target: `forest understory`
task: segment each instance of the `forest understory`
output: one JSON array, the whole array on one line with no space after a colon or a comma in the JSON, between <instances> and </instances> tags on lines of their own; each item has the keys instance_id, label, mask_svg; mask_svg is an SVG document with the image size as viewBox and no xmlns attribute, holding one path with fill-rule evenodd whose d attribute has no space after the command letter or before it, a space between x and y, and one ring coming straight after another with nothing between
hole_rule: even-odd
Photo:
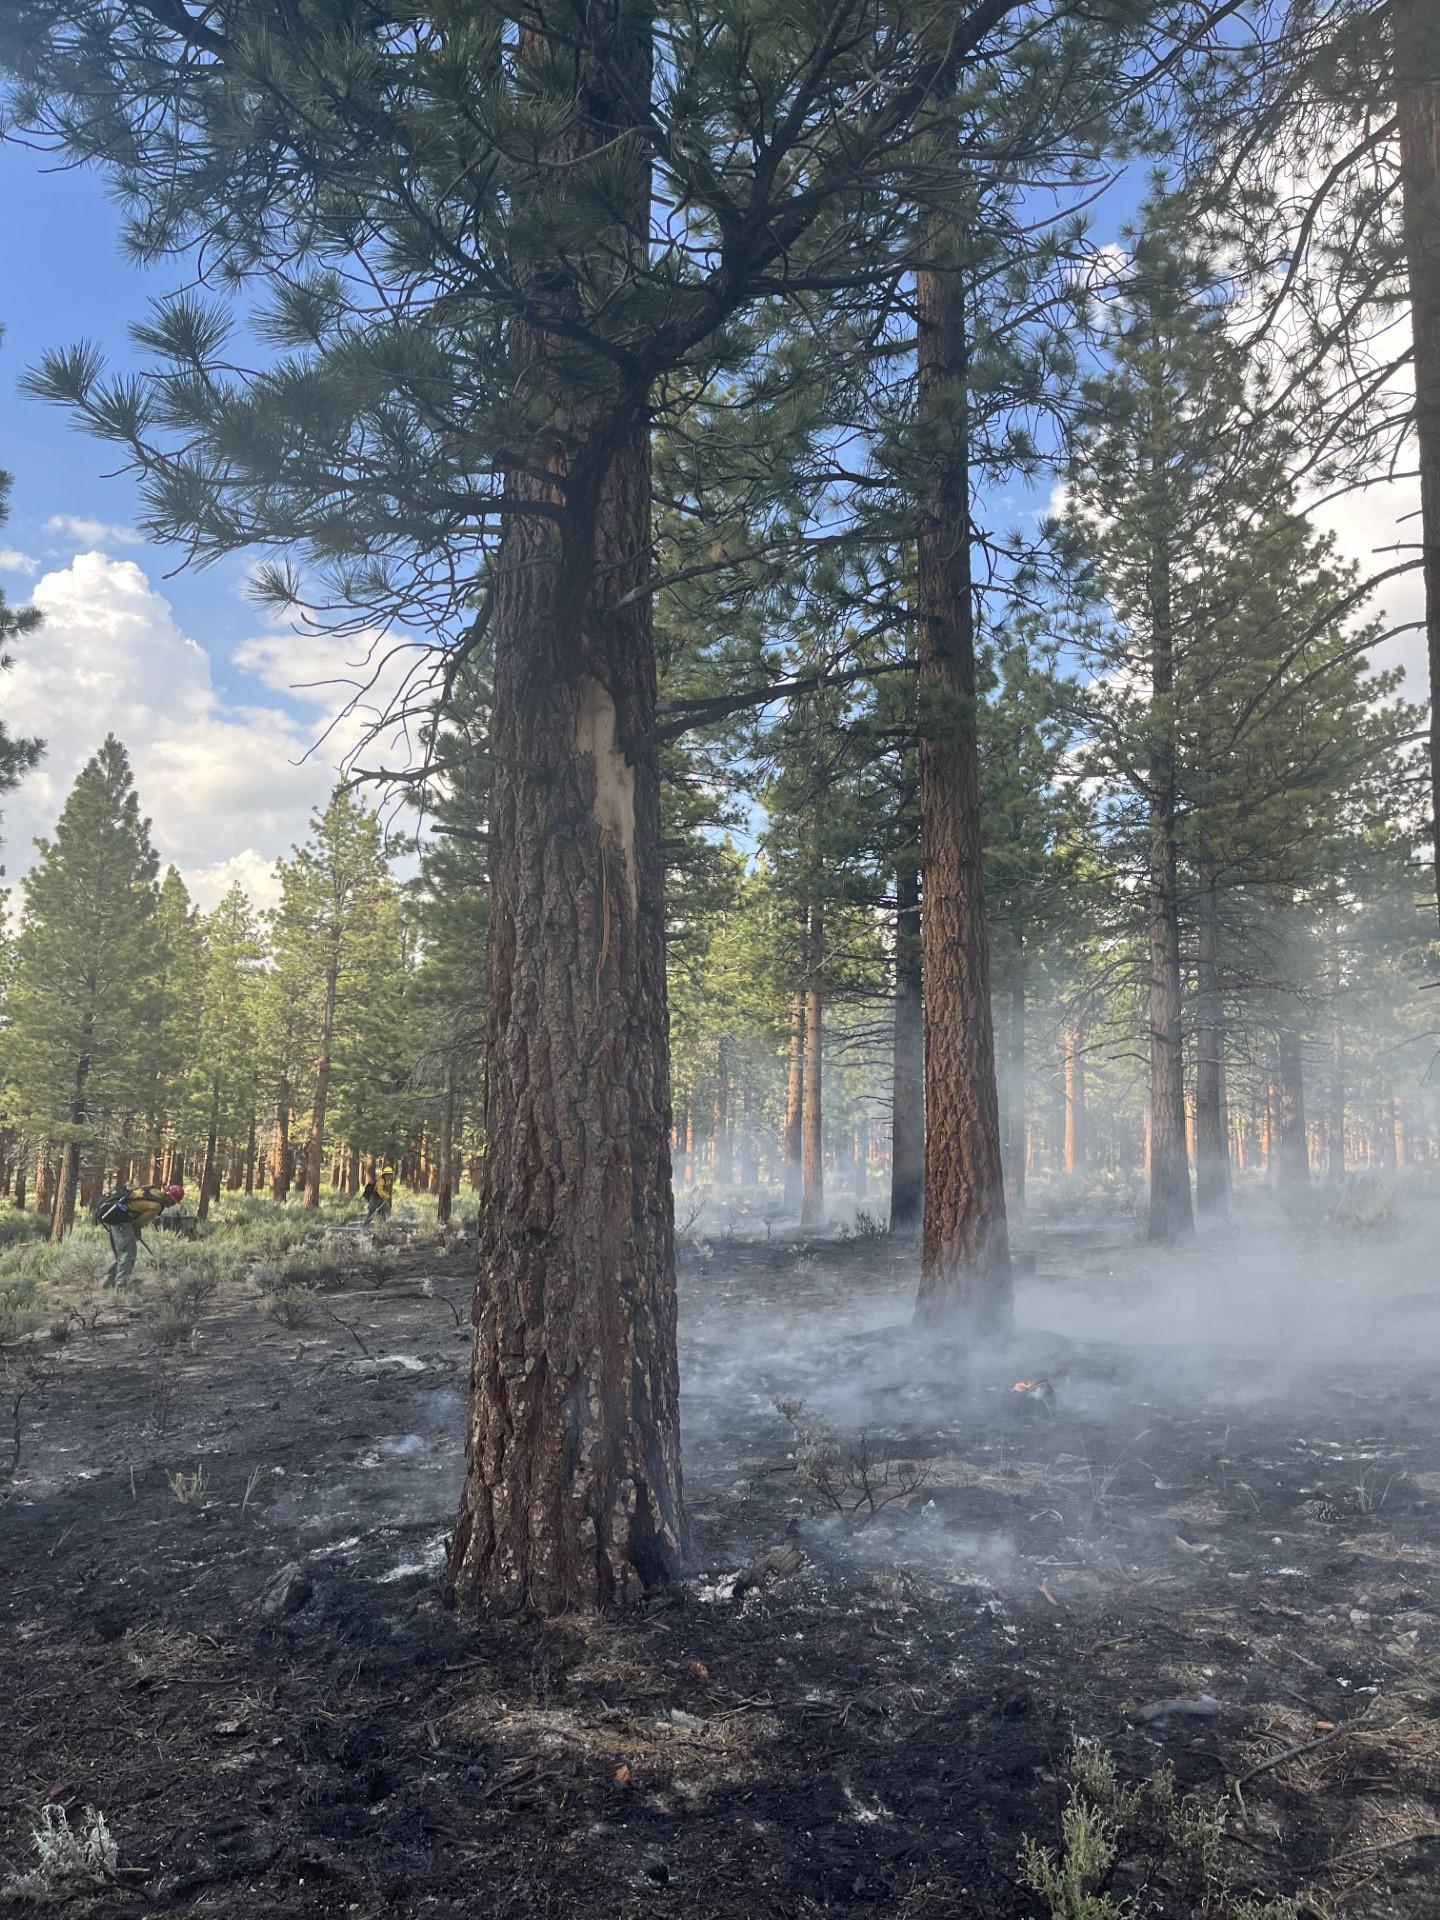
<instances>
[{"instance_id":1,"label":"forest understory","mask_svg":"<svg viewBox=\"0 0 1440 1920\"><path fill-rule=\"evenodd\" d=\"M471 1255L414 1249L375 1285L332 1294L316 1323L285 1331L228 1288L206 1314L157 1417L155 1369L128 1301L59 1349L18 1416L0 1576L0 1878L26 1872L42 1805L103 1812L116 1852L104 1876L57 1890L69 1913L797 1916L835 1911L934 1920L1051 1913L1021 1863L1022 1839L1056 1845L1073 1738L1096 1740L1130 1783L1170 1766L1218 1835L1202 1885L1143 1833L1123 1840L1093 1897L1189 1917L1290 1895L1300 1916L1432 1916L1440 1851L1440 1634L1432 1607L1440 1543L1439 1302L1417 1302L1429 1233L1379 1248L1312 1239L1261 1199L1174 1274L1119 1220L1032 1229L1012 1348L971 1357L909 1330L915 1254L884 1239L731 1241L695 1249L682 1277L681 1332L693 1577L662 1604L627 1620L476 1625L443 1610L435 1590L461 1479ZM1016 1378L1053 1381L1054 1412L1012 1388ZM1353 1287L1357 1257L1376 1270L1374 1288Z\"/></svg>"}]
</instances>

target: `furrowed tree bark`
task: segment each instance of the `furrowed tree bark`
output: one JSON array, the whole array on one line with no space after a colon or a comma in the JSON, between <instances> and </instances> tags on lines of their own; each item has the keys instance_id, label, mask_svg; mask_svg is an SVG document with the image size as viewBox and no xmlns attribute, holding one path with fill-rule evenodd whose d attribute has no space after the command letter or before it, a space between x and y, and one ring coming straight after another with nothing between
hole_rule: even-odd
<instances>
[{"instance_id":1,"label":"furrowed tree bark","mask_svg":"<svg viewBox=\"0 0 1440 1920\"><path fill-rule=\"evenodd\" d=\"M1437 912L1440 908L1440 14L1433 0L1391 0L1404 235L1411 305L1416 432L1421 501L1420 523L1431 700L1430 736L1431 794Z\"/></svg>"},{"instance_id":2,"label":"furrowed tree bark","mask_svg":"<svg viewBox=\"0 0 1440 1920\"><path fill-rule=\"evenodd\" d=\"M802 1227L823 1225L825 1216L823 1141L823 993L818 971L822 963L823 921L819 908L812 909L810 925L810 978L805 999L806 1027L805 1061L806 1071L803 1135L802 1193L800 1223Z\"/></svg>"},{"instance_id":3,"label":"furrowed tree bark","mask_svg":"<svg viewBox=\"0 0 1440 1920\"><path fill-rule=\"evenodd\" d=\"M506 520L497 561L491 613L494 659L484 1174L465 1483L450 1554L447 1588L454 1603L493 1614L559 1613L635 1601L677 1577L685 1554L680 1470L667 1022L658 756L650 745L657 703L651 599L638 591L653 567L647 393L618 389L608 369L588 400L551 368L558 343L528 329L518 356L551 423L552 485L525 472L508 476L507 492L564 506L559 521L516 512ZM614 147L650 96L650 20L642 6L585 18L625 85L611 93L600 60L586 63L571 124L548 159L576 163L594 146ZM644 250L649 220L649 168L635 139L628 228L607 258Z\"/></svg>"},{"instance_id":4,"label":"furrowed tree bark","mask_svg":"<svg viewBox=\"0 0 1440 1920\"><path fill-rule=\"evenodd\" d=\"M1229 1152L1229 1121L1225 1096L1224 1065L1225 1030L1219 967L1219 908L1217 876L1207 867L1201 867L1197 897L1196 1072L1195 1112L1196 1208L1201 1217L1223 1218L1228 1214L1231 1191Z\"/></svg>"},{"instance_id":5,"label":"furrowed tree bark","mask_svg":"<svg viewBox=\"0 0 1440 1920\"><path fill-rule=\"evenodd\" d=\"M803 1126L805 1047L805 997L802 989L792 996L790 1019L790 1040L784 1137L784 1162L785 1204L787 1212L799 1214L803 1173Z\"/></svg>"},{"instance_id":6,"label":"furrowed tree bark","mask_svg":"<svg viewBox=\"0 0 1440 1920\"><path fill-rule=\"evenodd\" d=\"M918 858L902 857L896 864L895 993L893 1016L892 1110L892 1150L889 1224L891 1233L916 1235L923 1220L924 1167L924 1047L919 875Z\"/></svg>"},{"instance_id":7,"label":"furrowed tree bark","mask_svg":"<svg viewBox=\"0 0 1440 1920\"><path fill-rule=\"evenodd\" d=\"M918 654L921 709L920 774L926 1138L921 1275L915 1315L928 1322L960 1315L971 1332L1006 1331L1012 1320L1012 1291L991 1016L988 942L984 917L965 381L967 354L963 280L957 272L929 266L916 275L918 416L930 455L929 482L919 516L917 551ZM932 258L943 262L954 238L948 217L931 220Z\"/></svg>"}]
</instances>

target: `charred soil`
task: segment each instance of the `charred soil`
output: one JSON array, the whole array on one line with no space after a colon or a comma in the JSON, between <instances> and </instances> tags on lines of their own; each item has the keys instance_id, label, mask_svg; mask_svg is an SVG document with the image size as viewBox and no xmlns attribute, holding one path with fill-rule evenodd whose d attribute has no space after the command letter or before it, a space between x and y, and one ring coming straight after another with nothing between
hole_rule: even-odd
<instances>
[{"instance_id":1,"label":"charred soil","mask_svg":"<svg viewBox=\"0 0 1440 1920\"><path fill-rule=\"evenodd\" d=\"M1152 1256L1103 1231L1034 1241L1037 1258L1013 1348L977 1356L910 1330L914 1252L878 1241L720 1245L682 1281L682 1346L693 1579L638 1617L480 1626L445 1612L434 1591L461 1481L467 1260L409 1252L381 1289L330 1295L312 1324L284 1332L237 1292L212 1308L166 1380L127 1304L56 1349L19 1417L19 1461L0 1503L0 1878L33 1865L31 1835L46 1804L103 1810L119 1849L114 1873L59 1896L73 1914L734 1916L852 1913L930 1920L1046 1915L1017 1864L1022 1835L1055 1843L1065 1751L1075 1734L1098 1740L1132 1781L1165 1766L1225 1817L1215 1915L1252 1895L1295 1897L1300 1914L1414 1917L1440 1913L1440 1630L1433 1611L1440 1550L1440 1408L1425 1300L1368 1308L1363 1338L1274 1342L1246 1311L1225 1246L1199 1260L1172 1315ZM1121 1859L1108 1889L1188 1917L1197 1900L1151 1861ZM1304 1256L1296 1284L1344 1289ZM1054 1400L1012 1391L1016 1379L1050 1381Z\"/></svg>"}]
</instances>

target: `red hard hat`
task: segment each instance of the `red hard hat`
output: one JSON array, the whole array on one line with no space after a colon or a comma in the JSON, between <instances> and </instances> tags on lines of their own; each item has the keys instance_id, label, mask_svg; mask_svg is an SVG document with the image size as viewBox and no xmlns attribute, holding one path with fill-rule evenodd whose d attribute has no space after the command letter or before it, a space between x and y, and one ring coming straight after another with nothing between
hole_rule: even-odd
<instances>
[{"instance_id":1,"label":"red hard hat","mask_svg":"<svg viewBox=\"0 0 1440 1920\"><path fill-rule=\"evenodd\" d=\"M177 1203L184 1198L184 1186L173 1184L166 1187L165 1191L168 1199L173 1203Z\"/></svg>"}]
</instances>

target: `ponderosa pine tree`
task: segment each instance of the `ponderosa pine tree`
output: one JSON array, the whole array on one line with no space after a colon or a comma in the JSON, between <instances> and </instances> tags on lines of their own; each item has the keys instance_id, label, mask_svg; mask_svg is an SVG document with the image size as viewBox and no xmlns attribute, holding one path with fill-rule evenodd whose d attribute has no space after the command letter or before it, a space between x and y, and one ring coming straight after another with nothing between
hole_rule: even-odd
<instances>
[{"instance_id":1,"label":"ponderosa pine tree","mask_svg":"<svg viewBox=\"0 0 1440 1920\"><path fill-rule=\"evenodd\" d=\"M309 1013L311 1055L304 1095L311 1119L303 1160L305 1205L318 1208L324 1169L328 1108L336 1059L337 1020L350 1010L353 975L375 933L375 917L387 879L375 815L343 791L337 791L325 809L312 817L310 839L277 867L282 897L274 918L274 941L280 988L300 994Z\"/></svg>"},{"instance_id":2,"label":"ponderosa pine tree","mask_svg":"<svg viewBox=\"0 0 1440 1920\"><path fill-rule=\"evenodd\" d=\"M62 811L53 838L37 840L37 862L24 879L24 903L10 994L7 1066L14 1110L25 1116L25 1125L60 1149L50 1238L60 1240L74 1221L82 1146L103 1139L142 1080L154 1004L157 863L122 744L108 735L99 752L83 767Z\"/></svg>"},{"instance_id":3,"label":"ponderosa pine tree","mask_svg":"<svg viewBox=\"0 0 1440 1920\"><path fill-rule=\"evenodd\" d=\"M1067 158L1100 78L1079 57L1098 45L1110 74L1185 58L1227 6L1121 2L1101 35L1090 0L1000 0L949 14L896 1L752 8L732 21L702 7L542 5L515 30L503 10L445 0L402 15L343 0L302 18L272 0L13 0L0 21L0 59L21 76L19 116L123 177L135 248L154 259L201 244L217 278L273 275L274 308L261 322L288 355L252 379L235 373L224 312L189 295L163 304L142 336L161 364L141 379L106 383L90 350L52 356L38 384L125 448L147 475L151 528L204 554L264 543L315 558L353 615L448 628L482 574L495 661L487 1005L487 1143L467 1483L450 1563L453 1595L467 1606L554 1611L627 1599L672 1577L682 1558L669 1164L649 434L657 413L687 411L696 391L745 352L737 319L819 289L836 305L893 290L916 256L929 151L915 136L953 74L974 74L976 107L1029 88ZM1005 125L977 165L1007 166L1014 148ZM1069 88L1076 114L1048 115L1040 95Z\"/></svg>"},{"instance_id":4,"label":"ponderosa pine tree","mask_svg":"<svg viewBox=\"0 0 1440 1920\"><path fill-rule=\"evenodd\" d=\"M147 1160L147 1180L157 1182L162 1178L166 1145L184 1147L187 1100L196 1063L195 1016L200 1003L205 962L199 916L177 867L169 865L161 882L155 920L155 968L152 984L153 1004L144 1063L146 1081L137 1108Z\"/></svg>"},{"instance_id":5,"label":"ponderosa pine tree","mask_svg":"<svg viewBox=\"0 0 1440 1920\"><path fill-rule=\"evenodd\" d=\"M205 1219L221 1180L220 1151L225 1141L248 1128L253 1109L261 962L264 956L255 913L242 889L234 885L200 925L204 962L198 1003L192 1025L195 1095L205 1144L198 1185L197 1218Z\"/></svg>"}]
</instances>

